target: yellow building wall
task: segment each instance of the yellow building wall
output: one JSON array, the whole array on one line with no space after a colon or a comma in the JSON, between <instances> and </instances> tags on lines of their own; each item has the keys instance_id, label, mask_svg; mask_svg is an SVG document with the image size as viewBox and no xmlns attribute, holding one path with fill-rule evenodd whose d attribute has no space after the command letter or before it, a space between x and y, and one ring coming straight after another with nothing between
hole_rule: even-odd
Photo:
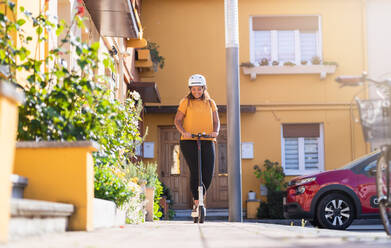
<instances>
[{"instance_id":1,"label":"yellow building wall","mask_svg":"<svg viewBox=\"0 0 391 248\"><path fill-rule=\"evenodd\" d=\"M318 75L280 75L258 76L256 81L251 81L249 76L241 74L241 104L258 104L272 102L285 102L328 103L332 102L345 103L350 101L357 89L341 88L333 81L335 76L341 73L348 74L360 74L365 68L363 21L363 8L362 1L356 0L327 1L317 0L312 1L304 0L261 0L257 1L249 0L239 0L240 63L250 61L249 50L249 17L256 15L321 15L322 52L324 61L338 61L337 73L321 81ZM179 99L187 93L187 79L191 74L198 73L205 75L208 82L208 88L218 104L226 104L225 77L225 48L224 13L224 1L218 0L185 1L175 0L162 1L156 0L145 0L143 4L142 22L144 27L145 37L149 40L157 42L160 47L159 51L166 60L165 68L156 72L156 82L158 83L163 105L178 104Z\"/></svg>"},{"instance_id":2,"label":"yellow building wall","mask_svg":"<svg viewBox=\"0 0 391 248\"><path fill-rule=\"evenodd\" d=\"M7 13L7 18L10 20L14 20L14 16L12 14L11 10L8 8L6 8L6 4L2 3L0 3L0 13L5 14L3 13ZM11 36L14 42L16 42L16 32L11 32Z\"/></svg>"},{"instance_id":3,"label":"yellow building wall","mask_svg":"<svg viewBox=\"0 0 391 248\"><path fill-rule=\"evenodd\" d=\"M24 31L24 37L30 36L34 39L28 43L23 45L31 52L30 57L38 59L43 59L45 55L45 45L42 43L41 45L37 45L37 35L33 27L33 23L31 21L27 21L22 27ZM30 12L31 12L33 17L39 16L40 10L43 10L42 4L43 2L39 0L18 0L13 2L15 2L17 6L17 13L16 15L17 19L27 19L24 14L20 11L20 7L23 7ZM18 71L16 75L18 83L24 87L27 83L26 79L27 77L27 72L23 71ZM17 38L16 41L16 46L21 47L22 45L21 40Z\"/></svg>"},{"instance_id":4,"label":"yellow building wall","mask_svg":"<svg viewBox=\"0 0 391 248\"><path fill-rule=\"evenodd\" d=\"M0 173L0 243L8 241L8 226L10 215L10 202L12 185L10 179L13 169L13 168L17 128L18 114L18 107L16 102L0 94L0 156L1 160Z\"/></svg>"},{"instance_id":5,"label":"yellow building wall","mask_svg":"<svg viewBox=\"0 0 391 248\"><path fill-rule=\"evenodd\" d=\"M240 90L241 104L256 106L256 113L246 113L241 115L241 134L242 142L254 142L254 160L242 160L243 190L243 200L247 200L247 191L252 190L258 193L260 181L253 175L253 166L257 164L262 165L264 160L268 159L281 162L281 123L322 123L324 132L324 163L326 171L343 166L347 162L370 151L364 142L360 127L355 121L351 119L350 106L353 96L361 89L348 87L342 88L334 81L335 76L359 74L366 69L364 17L365 8L363 0L333 0L329 1L317 0L258 0L239 0L239 16L240 62L248 62L250 58L250 33L249 20L251 16L260 15L319 15L321 19L321 46L323 61L334 61L339 64L335 74L327 76L325 80L320 80L319 74L309 75L258 75L255 81L251 81L249 75L240 74ZM160 47L159 52L167 60L163 70L159 70L155 75L163 105L178 105L180 99L188 93L187 80L192 73L200 73L206 76L209 92L218 105L226 105L224 0L204 0L192 1L170 0L166 1L152 0L144 0L142 20L145 37L149 40L157 42ZM158 148L158 125L173 125L174 115L154 114L145 114L145 125L149 127L149 134L146 141L155 141L155 155ZM357 118L356 112L353 118Z\"/></svg>"}]
</instances>

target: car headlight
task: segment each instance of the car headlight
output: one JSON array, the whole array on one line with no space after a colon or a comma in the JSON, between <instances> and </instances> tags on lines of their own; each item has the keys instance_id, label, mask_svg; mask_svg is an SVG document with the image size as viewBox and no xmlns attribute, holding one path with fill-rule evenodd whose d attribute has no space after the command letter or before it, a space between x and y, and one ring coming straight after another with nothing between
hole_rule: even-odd
<instances>
[{"instance_id":1,"label":"car headlight","mask_svg":"<svg viewBox=\"0 0 391 248\"><path fill-rule=\"evenodd\" d=\"M308 177L310 178L306 178L296 181L295 183L296 187L298 185L306 184L312 182L316 180L316 177Z\"/></svg>"},{"instance_id":2,"label":"car headlight","mask_svg":"<svg viewBox=\"0 0 391 248\"><path fill-rule=\"evenodd\" d=\"M304 193L306 189L305 190L305 186L300 186L296 188L296 194L303 194Z\"/></svg>"}]
</instances>

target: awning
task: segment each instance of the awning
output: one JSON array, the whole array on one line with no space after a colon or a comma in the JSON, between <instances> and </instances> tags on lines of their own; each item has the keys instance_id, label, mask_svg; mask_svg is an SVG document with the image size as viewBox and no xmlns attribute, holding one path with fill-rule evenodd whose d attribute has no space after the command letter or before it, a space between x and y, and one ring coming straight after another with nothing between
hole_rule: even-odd
<instances>
[{"instance_id":1,"label":"awning","mask_svg":"<svg viewBox=\"0 0 391 248\"><path fill-rule=\"evenodd\" d=\"M84 0L86 7L92 18L97 28L102 35L108 37L120 37L136 39L141 39L142 37L135 12L133 7L131 1L127 0Z\"/></svg>"},{"instance_id":2,"label":"awning","mask_svg":"<svg viewBox=\"0 0 391 248\"><path fill-rule=\"evenodd\" d=\"M135 82L128 84L128 90L133 91L137 91L140 95L144 103L160 103L161 99L158 91L156 83L152 82Z\"/></svg>"},{"instance_id":3,"label":"awning","mask_svg":"<svg viewBox=\"0 0 391 248\"><path fill-rule=\"evenodd\" d=\"M146 106L144 107L145 113L152 114L162 114L160 113L172 114L177 112L178 105L168 105L164 106ZM253 105L240 105L240 112L243 113L255 113L256 111L256 107ZM217 105L218 111L220 113L226 113L226 105Z\"/></svg>"}]
</instances>

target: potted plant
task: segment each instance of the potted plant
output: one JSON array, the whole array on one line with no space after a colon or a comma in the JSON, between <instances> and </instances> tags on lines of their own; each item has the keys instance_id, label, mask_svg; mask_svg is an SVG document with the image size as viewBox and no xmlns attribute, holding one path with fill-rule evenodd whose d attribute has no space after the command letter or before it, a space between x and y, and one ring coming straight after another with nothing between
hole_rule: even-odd
<instances>
[{"instance_id":1,"label":"potted plant","mask_svg":"<svg viewBox=\"0 0 391 248\"><path fill-rule=\"evenodd\" d=\"M286 66L295 66L296 64L292 62L288 61L286 62L284 62L283 65Z\"/></svg>"},{"instance_id":2,"label":"potted plant","mask_svg":"<svg viewBox=\"0 0 391 248\"><path fill-rule=\"evenodd\" d=\"M163 69L165 63L165 59L164 57L160 55L158 50L159 46L154 42L148 41L147 48L148 49L150 50L151 58L153 65L154 71L156 72L158 68Z\"/></svg>"},{"instance_id":3,"label":"potted plant","mask_svg":"<svg viewBox=\"0 0 391 248\"><path fill-rule=\"evenodd\" d=\"M264 160L264 169L262 169L257 165L254 166L254 174L257 178L261 179L267 188L268 193L267 194L267 202L269 214L269 218L283 218L283 206L282 202L285 186L286 188L286 183L284 182L285 176L283 169L278 162L273 162L269 160Z\"/></svg>"},{"instance_id":4,"label":"potted plant","mask_svg":"<svg viewBox=\"0 0 391 248\"><path fill-rule=\"evenodd\" d=\"M260 62L261 67L262 66L266 66L269 65L269 60L266 58L262 58Z\"/></svg>"},{"instance_id":5,"label":"potted plant","mask_svg":"<svg viewBox=\"0 0 391 248\"><path fill-rule=\"evenodd\" d=\"M256 66L252 63L250 62L242 62L240 65L240 67L252 68Z\"/></svg>"},{"instance_id":6,"label":"potted plant","mask_svg":"<svg viewBox=\"0 0 391 248\"><path fill-rule=\"evenodd\" d=\"M338 63L334 61L325 61L324 60L323 65L333 65L337 67L338 67Z\"/></svg>"},{"instance_id":7,"label":"potted plant","mask_svg":"<svg viewBox=\"0 0 391 248\"><path fill-rule=\"evenodd\" d=\"M321 64L321 60L320 57L316 56L314 56L313 58L312 56L311 63L314 65L320 65Z\"/></svg>"},{"instance_id":8,"label":"potted plant","mask_svg":"<svg viewBox=\"0 0 391 248\"><path fill-rule=\"evenodd\" d=\"M160 182L158 178L157 171L157 163L146 163L146 164L141 161L136 164L136 167L138 178L145 181L145 186L146 208L146 216L145 221L152 221L155 219L159 219L162 215L159 204L161 199L161 195L163 194L163 187Z\"/></svg>"},{"instance_id":9,"label":"potted plant","mask_svg":"<svg viewBox=\"0 0 391 248\"><path fill-rule=\"evenodd\" d=\"M279 62L277 61L273 61L272 64L274 66L278 66L279 64Z\"/></svg>"}]
</instances>

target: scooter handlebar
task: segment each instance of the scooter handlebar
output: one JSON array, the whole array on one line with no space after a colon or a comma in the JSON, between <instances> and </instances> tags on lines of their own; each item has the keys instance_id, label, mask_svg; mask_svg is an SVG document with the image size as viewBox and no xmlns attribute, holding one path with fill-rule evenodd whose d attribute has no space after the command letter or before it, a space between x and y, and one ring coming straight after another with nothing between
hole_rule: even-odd
<instances>
[{"instance_id":1,"label":"scooter handlebar","mask_svg":"<svg viewBox=\"0 0 391 248\"><path fill-rule=\"evenodd\" d=\"M202 138L200 137L207 138L214 138L212 136L208 135L207 135L204 133L199 133L197 134L191 134L192 138Z\"/></svg>"}]
</instances>

